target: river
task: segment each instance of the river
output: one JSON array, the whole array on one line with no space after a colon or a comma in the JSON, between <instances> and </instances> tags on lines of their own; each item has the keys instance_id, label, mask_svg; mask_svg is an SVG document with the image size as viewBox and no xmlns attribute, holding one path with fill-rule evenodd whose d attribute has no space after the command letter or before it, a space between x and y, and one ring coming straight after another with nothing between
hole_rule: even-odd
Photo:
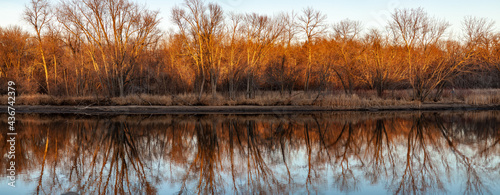
<instances>
[{"instance_id":1,"label":"river","mask_svg":"<svg viewBox=\"0 0 500 195\"><path fill-rule=\"evenodd\" d=\"M7 171L1 171L0 192L7 194L59 194L71 191L83 194L287 194L461 194L492 194L500 192L500 111L477 111L473 112L354 112L272 115L105 115L97 116L75 115L18 114L15 126L17 130L16 153L16 188L8 186ZM3 141L0 145L4 154L1 169L8 169L7 154L9 143ZM7 127L7 114L1 116L0 127ZM3 133L0 138L5 141L7 135Z\"/></svg>"}]
</instances>

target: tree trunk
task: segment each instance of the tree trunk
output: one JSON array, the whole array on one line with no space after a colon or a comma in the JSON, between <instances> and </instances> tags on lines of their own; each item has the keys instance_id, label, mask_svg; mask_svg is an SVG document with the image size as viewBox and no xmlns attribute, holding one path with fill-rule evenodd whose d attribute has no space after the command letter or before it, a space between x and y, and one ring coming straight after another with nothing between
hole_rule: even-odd
<instances>
[{"instance_id":1,"label":"tree trunk","mask_svg":"<svg viewBox=\"0 0 500 195\"><path fill-rule=\"evenodd\" d=\"M213 69L211 72L211 76L210 81L211 79L211 85L212 99L216 100L214 99L216 99L217 91L216 93L217 83L217 79L215 75L215 71Z\"/></svg>"},{"instance_id":2,"label":"tree trunk","mask_svg":"<svg viewBox=\"0 0 500 195\"><path fill-rule=\"evenodd\" d=\"M306 93L308 90L309 83L310 73L310 68L308 67L306 71L306 76L305 87L304 89Z\"/></svg>"},{"instance_id":3,"label":"tree trunk","mask_svg":"<svg viewBox=\"0 0 500 195\"><path fill-rule=\"evenodd\" d=\"M47 94L51 94L50 93L49 78L47 66L44 53L41 45L41 37L40 40L40 49L42 60L42 64L44 69L45 75L45 79L47 90Z\"/></svg>"},{"instance_id":4,"label":"tree trunk","mask_svg":"<svg viewBox=\"0 0 500 195\"><path fill-rule=\"evenodd\" d=\"M118 81L119 87L119 96L122 97L124 96L124 83L122 78L120 77Z\"/></svg>"},{"instance_id":5,"label":"tree trunk","mask_svg":"<svg viewBox=\"0 0 500 195\"><path fill-rule=\"evenodd\" d=\"M382 84L378 84L376 88L377 92L377 96L380 97L384 96L383 95L383 88Z\"/></svg>"},{"instance_id":6,"label":"tree trunk","mask_svg":"<svg viewBox=\"0 0 500 195\"><path fill-rule=\"evenodd\" d=\"M63 72L63 75L65 82L66 96L69 96L68 83L68 77L67 73L68 75L66 68Z\"/></svg>"},{"instance_id":7,"label":"tree trunk","mask_svg":"<svg viewBox=\"0 0 500 195\"><path fill-rule=\"evenodd\" d=\"M202 70L202 75L200 88L198 97L198 101L202 101L201 100L203 94L205 82L206 77L204 72Z\"/></svg>"},{"instance_id":8,"label":"tree trunk","mask_svg":"<svg viewBox=\"0 0 500 195\"><path fill-rule=\"evenodd\" d=\"M353 88L354 86L352 76L348 76L348 80L349 90L349 95L353 95Z\"/></svg>"},{"instance_id":9,"label":"tree trunk","mask_svg":"<svg viewBox=\"0 0 500 195\"><path fill-rule=\"evenodd\" d=\"M54 79L56 88L57 86L57 63L55 54L53 55L54 63L54 74L55 78Z\"/></svg>"},{"instance_id":10,"label":"tree trunk","mask_svg":"<svg viewBox=\"0 0 500 195\"><path fill-rule=\"evenodd\" d=\"M250 93L251 93L250 89L251 81L251 73L247 73L247 91L246 89L247 98L250 98L251 97Z\"/></svg>"},{"instance_id":11,"label":"tree trunk","mask_svg":"<svg viewBox=\"0 0 500 195\"><path fill-rule=\"evenodd\" d=\"M234 99L235 98L234 95L235 97L234 90L234 79L232 75L231 75L229 79L229 93L230 99Z\"/></svg>"}]
</instances>

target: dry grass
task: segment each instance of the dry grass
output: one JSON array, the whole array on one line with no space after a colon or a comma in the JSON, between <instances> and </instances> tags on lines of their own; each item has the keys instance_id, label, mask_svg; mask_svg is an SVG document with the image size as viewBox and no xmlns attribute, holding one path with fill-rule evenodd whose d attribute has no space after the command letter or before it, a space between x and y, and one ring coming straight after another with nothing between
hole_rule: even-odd
<instances>
[{"instance_id":1,"label":"dry grass","mask_svg":"<svg viewBox=\"0 0 500 195\"><path fill-rule=\"evenodd\" d=\"M139 94L141 95L133 94L135 95L130 95L123 97L115 97L111 98L111 103L115 105L160 105L167 106L172 104L172 98L169 96L157 96L146 94Z\"/></svg>"},{"instance_id":2,"label":"dry grass","mask_svg":"<svg viewBox=\"0 0 500 195\"><path fill-rule=\"evenodd\" d=\"M391 106L414 105L418 105L421 103L416 101L402 100L388 99L384 99L374 96L366 98L362 98L355 94L353 95L346 95L343 94L335 96L329 96L324 100L320 106L334 107L343 108L376 108L386 106Z\"/></svg>"},{"instance_id":3,"label":"dry grass","mask_svg":"<svg viewBox=\"0 0 500 195\"><path fill-rule=\"evenodd\" d=\"M307 93L297 91L290 94L281 94L278 92L261 92L257 93L255 98L246 98L244 94L240 94L233 99L228 98L219 94L215 99L210 95L204 95L199 101L196 94L181 94L173 96L140 94L136 94L120 97L107 98L100 96L68 97L59 97L39 94L29 95L23 95L16 97L16 105L65 105L86 106L91 105L95 106L102 105L147 105L174 106L228 106L247 105L270 106L318 106L336 108L375 108L387 106L397 106L420 105L420 102L411 100L411 91L406 90L386 92L385 98L380 98L375 95L374 91L359 91L354 95L346 95L339 91L335 93L323 94L319 94L315 92ZM435 103L451 103L475 105L500 105L500 89L476 89L474 90L456 90L455 92L447 91L444 92L441 100ZM7 96L0 96L2 105L7 105Z\"/></svg>"},{"instance_id":4,"label":"dry grass","mask_svg":"<svg viewBox=\"0 0 500 195\"><path fill-rule=\"evenodd\" d=\"M466 104L477 105L500 105L500 90L490 89L488 90L470 90L470 94L466 96L465 95L464 100Z\"/></svg>"}]
</instances>

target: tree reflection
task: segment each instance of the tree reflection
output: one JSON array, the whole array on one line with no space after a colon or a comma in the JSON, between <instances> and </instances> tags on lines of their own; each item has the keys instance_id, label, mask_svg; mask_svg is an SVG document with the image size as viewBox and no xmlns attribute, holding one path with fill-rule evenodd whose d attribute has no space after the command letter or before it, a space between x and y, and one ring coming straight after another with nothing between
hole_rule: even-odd
<instances>
[{"instance_id":1,"label":"tree reflection","mask_svg":"<svg viewBox=\"0 0 500 195\"><path fill-rule=\"evenodd\" d=\"M389 178L391 174L395 174L396 167L395 156L394 158L395 149L391 139L390 135L394 134L394 131L388 132L386 125L386 121L381 119L377 119L374 126L373 131L369 131L367 147L367 154L372 154L366 157L367 162L366 167L366 177L370 183L379 183L380 177L385 178ZM391 128L394 129L394 127Z\"/></svg>"},{"instance_id":2,"label":"tree reflection","mask_svg":"<svg viewBox=\"0 0 500 195\"><path fill-rule=\"evenodd\" d=\"M462 166L466 176L464 194L482 194L489 191L484 184L480 175L474 164L474 159L469 158L468 156L464 154L461 150L457 148L457 142L452 135L453 131L449 128L445 126L442 119L437 115L434 115L435 123L434 123L441 132L442 136L446 143L447 149L451 151L451 153L455 158L457 165Z\"/></svg>"},{"instance_id":3,"label":"tree reflection","mask_svg":"<svg viewBox=\"0 0 500 195\"><path fill-rule=\"evenodd\" d=\"M138 131L132 130L124 122L107 122L103 125L98 122L92 126L87 124L83 125L69 126L66 133L67 137L63 137L63 144L59 143L59 135L53 134L50 129L46 130L46 137L39 141L37 137L26 137L22 139L28 143L34 143L34 148L25 148L29 150L38 150L38 146L44 146L43 158L40 163L34 162L32 167L26 167L29 169L36 169L40 168L38 180L38 184L35 191L36 194L56 194L72 190L82 194L155 194L156 190L150 183L146 174L143 162L143 157L137 147ZM63 158L59 158L61 150ZM35 156L39 153L34 153Z\"/></svg>"},{"instance_id":4,"label":"tree reflection","mask_svg":"<svg viewBox=\"0 0 500 195\"><path fill-rule=\"evenodd\" d=\"M58 194L69 191L75 191L81 194L222 194L273 194L338 192L347 193L363 190L365 183L385 186L384 189L396 194L410 194L450 192L465 193L489 193L493 184L499 181L499 129L500 119L496 112L482 113L412 113L397 115L375 115L367 117L360 115L309 115L292 117L246 116L159 116L155 117L133 116L120 116L109 119L89 118L74 118L34 116L21 116L18 123L19 135L19 162L17 168L26 182L31 183L36 194ZM9 146L1 142L0 147L6 151ZM452 183L463 187L456 190Z\"/></svg>"},{"instance_id":5,"label":"tree reflection","mask_svg":"<svg viewBox=\"0 0 500 195\"><path fill-rule=\"evenodd\" d=\"M441 170L439 170L437 164L439 159L435 157L441 153L435 133L429 125L428 120L425 119L425 115L421 114L413 117L413 124L407 135L406 150L406 154L403 160L404 164L404 170L395 189L395 193L410 194L416 194L422 192L429 192L430 190L443 191L445 190L440 176L442 175ZM432 150L436 148L436 152Z\"/></svg>"},{"instance_id":6,"label":"tree reflection","mask_svg":"<svg viewBox=\"0 0 500 195\"><path fill-rule=\"evenodd\" d=\"M214 120L211 124L203 123L198 120L195 125L196 147L196 154L194 160L190 164L183 179L183 185L179 194L186 193L194 193L188 191L187 184L192 179L196 178L191 175L198 175L196 187L197 191L196 194L219 194L224 192L216 187L222 186L222 179L219 173L222 168L221 160L216 124Z\"/></svg>"},{"instance_id":7,"label":"tree reflection","mask_svg":"<svg viewBox=\"0 0 500 195\"><path fill-rule=\"evenodd\" d=\"M334 167L340 167L341 172L334 175L335 182L337 187L340 191L347 192L351 191L356 190L358 181L352 169L355 163L350 163L350 161L357 161L360 157L360 145L355 141L360 137L359 132L355 130L352 123L350 122L344 124L342 128L340 133L332 145L336 146L335 158L335 162Z\"/></svg>"},{"instance_id":8,"label":"tree reflection","mask_svg":"<svg viewBox=\"0 0 500 195\"><path fill-rule=\"evenodd\" d=\"M45 141L45 148L42 163L40 174L38 181L38 184L36 189L36 193L38 194L40 193L40 189L42 185L43 174L44 172L45 165L47 154L48 147L49 141L49 132L51 131L48 131L47 134Z\"/></svg>"}]
</instances>

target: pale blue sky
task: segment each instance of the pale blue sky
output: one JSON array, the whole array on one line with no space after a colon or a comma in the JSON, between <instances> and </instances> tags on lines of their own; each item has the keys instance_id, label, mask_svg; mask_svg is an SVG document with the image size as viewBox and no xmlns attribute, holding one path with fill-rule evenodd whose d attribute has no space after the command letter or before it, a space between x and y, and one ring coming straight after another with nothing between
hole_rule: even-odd
<instances>
[{"instance_id":1,"label":"pale blue sky","mask_svg":"<svg viewBox=\"0 0 500 195\"><path fill-rule=\"evenodd\" d=\"M462 0L374 0L359 0L355 1L341 0L311 0L307 1L299 0L291 0L287 1L283 0L276 1L266 0L213 0L207 2L215 2L221 5L225 12L232 12L243 13L254 12L266 14L274 14L283 11L291 12L292 11L299 12L304 8L310 6L327 14L329 23L333 23L341 20L347 18L361 21L365 29L373 27L378 28L382 28L386 25L391 13L397 8L410 8L423 7L429 14L449 21L452 25L449 32L458 35L461 29L461 22L465 16L470 15L489 18L496 21L495 29L500 29L500 0L484 0L480 1ZM0 26L4 27L10 25L23 25L26 30L26 23L22 21L21 16L24 6L30 0L0 0ZM175 5L181 5L184 0L133 0L139 3L145 4L151 9L160 10L162 19L161 27L165 30L172 27L170 20L170 14L171 8ZM51 0L55 3L60 0Z\"/></svg>"}]
</instances>

